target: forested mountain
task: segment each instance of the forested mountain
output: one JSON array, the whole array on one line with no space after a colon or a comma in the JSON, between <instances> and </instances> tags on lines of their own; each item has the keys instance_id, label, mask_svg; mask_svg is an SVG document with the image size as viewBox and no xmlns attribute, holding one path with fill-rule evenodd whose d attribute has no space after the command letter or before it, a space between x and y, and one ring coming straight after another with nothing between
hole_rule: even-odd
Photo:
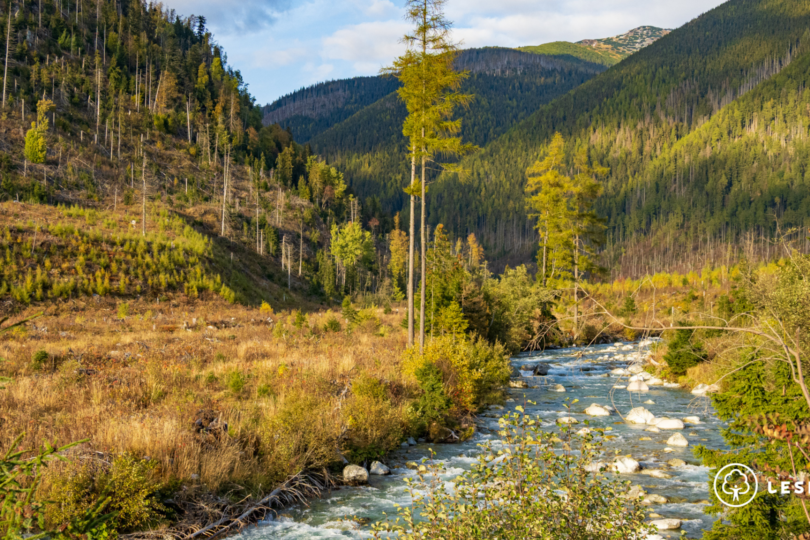
<instances>
[{"instance_id":1,"label":"forested mountain","mask_svg":"<svg viewBox=\"0 0 810 540\"><path fill-rule=\"evenodd\" d=\"M362 77L322 83L290 94L263 108L265 125L276 123L289 128L297 141L305 143L392 93L400 86L397 78L386 76ZM572 57L561 59L530 55L503 48L484 48L463 50L455 62L458 70L468 70L472 73L511 78L527 78L527 82L536 79L537 70L567 70L594 74L604 70L600 62L583 61ZM508 94L507 98L522 102L523 96ZM524 93L530 93L531 89L526 89ZM527 71L535 74L530 76Z\"/></svg>"},{"instance_id":2,"label":"forested mountain","mask_svg":"<svg viewBox=\"0 0 810 540\"><path fill-rule=\"evenodd\" d=\"M611 168L597 209L607 220L613 244L654 235L656 249L681 250L680 244L719 235L728 238L755 227L765 230L807 224L808 209L807 142L810 119L806 86L810 24L810 4L800 0L732 0L685 25L555 101L543 107L492 144L463 162L468 174L461 180L448 175L433 185L429 218L432 223L444 223L460 233L470 229L482 233L490 248L515 249L531 230L523 204L526 168L541 155L555 130L567 137L569 149L587 142L593 159Z\"/></svg>"},{"instance_id":3,"label":"forested mountain","mask_svg":"<svg viewBox=\"0 0 810 540\"><path fill-rule=\"evenodd\" d=\"M263 108L263 121L265 125L279 124L289 128L297 140L303 143L307 142L313 137L395 91L400 86L395 78L375 76L376 77L358 77L349 79L325 82L295 92L281 98Z\"/></svg>"},{"instance_id":4,"label":"forested mountain","mask_svg":"<svg viewBox=\"0 0 810 540\"><path fill-rule=\"evenodd\" d=\"M631 54L649 45L670 32L670 30L649 26L642 26L615 37L599 39L587 39L574 43L563 41L548 43L536 46L519 47L518 50L555 57L572 61L577 59L607 66L614 65Z\"/></svg>"},{"instance_id":5,"label":"forested mountain","mask_svg":"<svg viewBox=\"0 0 810 540\"><path fill-rule=\"evenodd\" d=\"M482 147L502 134L542 105L578 86L603 70L602 66L585 62L572 63L552 58L501 48L486 48L464 51L456 61L458 69L470 70L470 76L462 86L462 91L475 94L475 100L469 109L461 112L463 138ZM402 189L406 184L409 170L405 157L406 142L402 134L402 124L407 112L395 93L391 94L312 139L310 143L314 152L321 154L344 171L347 181L358 194L367 198L376 197L384 210L391 212L400 210L405 199Z\"/></svg>"}]
</instances>

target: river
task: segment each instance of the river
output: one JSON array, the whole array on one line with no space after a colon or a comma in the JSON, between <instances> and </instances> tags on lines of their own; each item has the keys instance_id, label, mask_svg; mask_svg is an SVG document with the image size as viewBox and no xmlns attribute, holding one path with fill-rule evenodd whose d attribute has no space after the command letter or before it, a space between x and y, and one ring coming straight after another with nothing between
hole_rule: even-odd
<instances>
[{"instance_id":1,"label":"river","mask_svg":"<svg viewBox=\"0 0 810 540\"><path fill-rule=\"evenodd\" d=\"M691 450L700 443L710 448L725 448L720 432L723 423L715 415L708 398L695 396L685 389L650 386L648 392L632 393L620 387L628 385L628 378L610 374L613 369L625 368L644 356L651 341L553 350L532 354L521 354L511 360L515 367L540 360L552 366L547 376L532 377L529 372L520 372L530 388L510 388L505 407L494 406L479 416L479 430L472 440L459 444L418 444L395 452L386 461L393 473L388 476L371 476L368 486L339 489L305 506L286 509L277 517L242 532L240 540L287 540L331 538L358 539L370 537L369 527L358 524L354 517L376 521L396 514L395 504L406 505L411 503L403 478L417 474L405 467L405 461L418 461L433 449L445 467L445 480L450 481L473 463L480 449L477 445L489 441L497 444L497 418L528 400L537 403L526 407L526 413L539 417L547 430L558 430L556 417L572 415L581 422L588 418L591 427L610 427L613 438L604 444L605 456L612 456L616 447L624 455L630 455L646 469L663 469L668 478L656 478L641 474L623 474L623 478L642 486L646 492L665 496L670 502L652 506L650 510L665 518L678 518L688 538L701 538L703 529L711 528L713 518L702 512L708 498L709 469L700 465ZM632 407L643 406L657 417L683 418L687 416L700 416L700 424L688 424L679 432L689 440L689 448L667 447L666 441L675 432L664 430L658 433L645 432L646 425L625 424L617 414L606 417L588 417L583 410L593 403L615 407L625 415ZM669 467L666 462L676 457L686 462L685 466ZM681 531L661 531L660 535L666 538L677 538ZM579 400L568 413L564 407L566 399ZM562 384L566 392L553 391L556 384Z\"/></svg>"}]
</instances>

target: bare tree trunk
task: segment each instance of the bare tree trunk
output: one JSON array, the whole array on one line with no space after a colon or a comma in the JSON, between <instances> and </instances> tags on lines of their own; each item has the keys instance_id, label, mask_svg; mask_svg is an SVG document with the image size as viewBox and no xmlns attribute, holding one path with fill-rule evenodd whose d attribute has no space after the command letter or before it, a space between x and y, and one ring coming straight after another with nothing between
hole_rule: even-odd
<instances>
[{"instance_id":1,"label":"bare tree trunk","mask_svg":"<svg viewBox=\"0 0 810 540\"><path fill-rule=\"evenodd\" d=\"M421 190L421 212L420 216L421 228L420 234L421 250L421 271L420 276L421 280L420 295L420 326L419 335L420 355L424 350L425 333L426 271L426 246L427 242L426 227L426 180L425 176L426 170L426 158L424 154L425 149L423 144ZM422 136L424 140L424 128L422 128Z\"/></svg>"},{"instance_id":2,"label":"bare tree trunk","mask_svg":"<svg viewBox=\"0 0 810 540\"><path fill-rule=\"evenodd\" d=\"M408 309L407 313L408 321L408 346L411 347L414 343L414 263L415 247L414 242L415 238L415 197L411 192L410 200L409 233L410 231L409 242L408 277L407 293L408 299ZM412 155L411 180L411 189L414 185L415 175L415 155Z\"/></svg>"},{"instance_id":3,"label":"bare tree trunk","mask_svg":"<svg viewBox=\"0 0 810 540\"><path fill-rule=\"evenodd\" d=\"M146 215L145 211L146 203L146 190L145 173L146 159L144 154L143 162L142 177L143 186L142 191L142 236L145 236L145 225L146 221L145 217Z\"/></svg>"},{"instance_id":4,"label":"bare tree trunk","mask_svg":"<svg viewBox=\"0 0 810 540\"><path fill-rule=\"evenodd\" d=\"M191 144L192 140L192 135L190 123L190 96L188 96L187 99L187 130L189 146Z\"/></svg>"},{"instance_id":5,"label":"bare tree trunk","mask_svg":"<svg viewBox=\"0 0 810 540\"><path fill-rule=\"evenodd\" d=\"M7 33L6 42L6 48L4 70L3 87L2 106L3 110L5 108L6 98L7 76L8 60L10 44L11 15L11 4L9 4L9 12Z\"/></svg>"},{"instance_id":6,"label":"bare tree trunk","mask_svg":"<svg viewBox=\"0 0 810 540\"><path fill-rule=\"evenodd\" d=\"M223 182L222 214L221 231L221 236L225 236L225 220L226 206L228 187L228 153L226 149L226 153L224 159Z\"/></svg>"},{"instance_id":7,"label":"bare tree trunk","mask_svg":"<svg viewBox=\"0 0 810 540\"><path fill-rule=\"evenodd\" d=\"M300 223L300 232L299 263L299 267L298 276L301 277L302 275L302 271L303 249L303 218Z\"/></svg>"}]
</instances>

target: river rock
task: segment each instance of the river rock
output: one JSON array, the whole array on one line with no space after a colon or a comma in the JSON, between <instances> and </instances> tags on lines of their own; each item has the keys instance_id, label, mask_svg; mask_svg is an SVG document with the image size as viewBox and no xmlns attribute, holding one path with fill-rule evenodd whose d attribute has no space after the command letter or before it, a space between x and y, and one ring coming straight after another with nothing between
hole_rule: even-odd
<instances>
[{"instance_id":1,"label":"river rock","mask_svg":"<svg viewBox=\"0 0 810 540\"><path fill-rule=\"evenodd\" d=\"M661 479L671 479L672 476L659 469L644 469L641 473L648 476Z\"/></svg>"},{"instance_id":2,"label":"river rock","mask_svg":"<svg viewBox=\"0 0 810 540\"><path fill-rule=\"evenodd\" d=\"M655 402L651 400L647 400L643 403L646 404L655 404Z\"/></svg>"},{"instance_id":3,"label":"river rock","mask_svg":"<svg viewBox=\"0 0 810 540\"><path fill-rule=\"evenodd\" d=\"M666 443L668 446L685 447L689 445L688 441L683 435L679 433L675 433L668 439Z\"/></svg>"},{"instance_id":4,"label":"river rock","mask_svg":"<svg viewBox=\"0 0 810 540\"><path fill-rule=\"evenodd\" d=\"M627 386L627 390L631 392L645 392L649 391L649 387L645 382L641 381L633 381Z\"/></svg>"},{"instance_id":5,"label":"river rock","mask_svg":"<svg viewBox=\"0 0 810 540\"><path fill-rule=\"evenodd\" d=\"M568 417L564 416L557 419L557 423L564 424L577 424L579 423L577 419L572 417Z\"/></svg>"},{"instance_id":6,"label":"river rock","mask_svg":"<svg viewBox=\"0 0 810 540\"><path fill-rule=\"evenodd\" d=\"M597 472L608 469L607 465L604 462L598 461L596 462L590 463L584 466L584 470L590 472Z\"/></svg>"},{"instance_id":7,"label":"river rock","mask_svg":"<svg viewBox=\"0 0 810 540\"><path fill-rule=\"evenodd\" d=\"M711 393L716 393L720 391L719 385L715 384L709 385L704 384L700 384L693 389L691 393L695 395L703 395Z\"/></svg>"},{"instance_id":8,"label":"river rock","mask_svg":"<svg viewBox=\"0 0 810 540\"><path fill-rule=\"evenodd\" d=\"M663 386L666 388L680 388L681 385L678 383L665 382Z\"/></svg>"},{"instance_id":9,"label":"river rock","mask_svg":"<svg viewBox=\"0 0 810 540\"><path fill-rule=\"evenodd\" d=\"M644 499L641 504L647 506L655 504L667 504L668 500L667 498L657 494L648 494Z\"/></svg>"},{"instance_id":10,"label":"river rock","mask_svg":"<svg viewBox=\"0 0 810 540\"><path fill-rule=\"evenodd\" d=\"M586 427L583 428L576 432L576 435L583 436L587 435L591 433L591 429Z\"/></svg>"},{"instance_id":11,"label":"river rock","mask_svg":"<svg viewBox=\"0 0 810 540\"><path fill-rule=\"evenodd\" d=\"M520 379L511 379L509 382L509 386L512 388L528 388L529 384L525 381Z\"/></svg>"},{"instance_id":12,"label":"river rock","mask_svg":"<svg viewBox=\"0 0 810 540\"><path fill-rule=\"evenodd\" d=\"M407 461L409 462L406 462L405 466L407 469L414 470L418 469L418 465L416 462L412 461Z\"/></svg>"},{"instance_id":13,"label":"river rock","mask_svg":"<svg viewBox=\"0 0 810 540\"><path fill-rule=\"evenodd\" d=\"M419 465L416 470L417 470L417 473L422 474L427 474L428 470L427 466L423 465Z\"/></svg>"},{"instance_id":14,"label":"river rock","mask_svg":"<svg viewBox=\"0 0 810 540\"><path fill-rule=\"evenodd\" d=\"M638 485L634 485L624 496L625 499L638 499L646 494L642 486Z\"/></svg>"},{"instance_id":15,"label":"river rock","mask_svg":"<svg viewBox=\"0 0 810 540\"><path fill-rule=\"evenodd\" d=\"M596 404L592 404L587 408L583 411L590 416L610 416L610 411L604 407L600 405Z\"/></svg>"},{"instance_id":16,"label":"river rock","mask_svg":"<svg viewBox=\"0 0 810 540\"><path fill-rule=\"evenodd\" d=\"M539 363L535 364L529 364L523 365L521 369L524 371L530 371L535 376L546 376L548 373L550 368L549 364L543 363Z\"/></svg>"},{"instance_id":17,"label":"river rock","mask_svg":"<svg viewBox=\"0 0 810 540\"><path fill-rule=\"evenodd\" d=\"M629 412L626 417L626 421L635 424L647 424L651 420L655 418L653 414L644 407L636 407Z\"/></svg>"},{"instance_id":18,"label":"river rock","mask_svg":"<svg viewBox=\"0 0 810 540\"><path fill-rule=\"evenodd\" d=\"M566 390L564 386L560 384L557 384L550 387L549 390L555 392L566 392Z\"/></svg>"},{"instance_id":19,"label":"river rock","mask_svg":"<svg viewBox=\"0 0 810 540\"><path fill-rule=\"evenodd\" d=\"M660 379L656 377L654 377L650 379L645 382L650 386L663 386L664 382Z\"/></svg>"},{"instance_id":20,"label":"river rock","mask_svg":"<svg viewBox=\"0 0 810 540\"><path fill-rule=\"evenodd\" d=\"M390 470L387 466L382 463L378 461L373 461L368 472L372 475L386 475L390 474Z\"/></svg>"},{"instance_id":21,"label":"river rock","mask_svg":"<svg viewBox=\"0 0 810 540\"><path fill-rule=\"evenodd\" d=\"M686 462L680 459L675 458L677 459L672 459L668 461L667 462L668 465L672 467L682 467L686 466Z\"/></svg>"},{"instance_id":22,"label":"river rock","mask_svg":"<svg viewBox=\"0 0 810 540\"><path fill-rule=\"evenodd\" d=\"M675 419L666 418L655 424L655 426L662 430L672 430L683 429L684 425L681 420Z\"/></svg>"},{"instance_id":23,"label":"river rock","mask_svg":"<svg viewBox=\"0 0 810 540\"><path fill-rule=\"evenodd\" d=\"M363 485L368 483L369 472L365 468L355 465L347 465L343 471L343 479L346 484L351 485Z\"/></svg>"},{"instance_id":24,"label":"river rock","mask_svg":"<svg viewBox=\"0 0 810 540\"><path fill-rule=\"evenodd\" d=\"M520 368L516 366L512 366L511 374L510 377L513 378L517 378L521 377L521 375Z\"/></svg>"},{"instance_id":25,"label":"river rock","mask_svg":"<svg viewBox=\"0 0 810 540\"><path fill-rule=\"evenodd\" d=\"M626 386L620 385L615 385L611 388L618 389L626 389Z\"/></svg>"},{"instance_id":26,"label":"river rock","mask_svg":"<svg viewBox=\"0 0 810 540\"><path fill-rule=\"evenodd\" d=\"M668 518L670 519L666 519L654 520L649 524L655 527L659 530L675 530L680 529L681 525L681 521L677 519Z\"/></svg>"},{"instance_id":27,"label":"river rock","mask_svg":"<svg viewBox=\"0 0 810 540\"><path fill-rule=\"evenodd\" d=\"M647 432L657 433L661 431L658 427L654 426L651 426L647 428L644 430Z\"/></svg>"},{"instance_id":28,"label":"river rock","mask_svg":"<svg viewBox=\"0 0 810 540\"><path fill-rule=\"evenodd\" d=\"M612 464L611 469L615 472L624 474L629 473L635 473L640 470L640 466L639 462L631 458L627 457L620 457Z\"/></svg>"},{"instance_id":29,"label":"river rock","mask_svg":"<svg viewBox=\"0 0 810 540\"><path fill-rule=\"evenodd\" d=\"M627 368L627 371L632 374L638 374L643 372L644 370L643 366L639 364L635 364Z\"/></svg>"},{"instance_id":30,"label":"river rock","mask_svg":"<svg viewBox=\"0 0 810 540\"><path fill-rule=\"evenodd\" d=\"M699 417L697 416L690 416L683 418L684 423L696 424L700 424L701 422Z\"/></svg>"},{"instance_id":31,"label":"river rock","mask_svg":"<svg viewBox=\"0 0 810 540\"><path fill-rule=\"evenodd\" d=\"M618 368L614 369L610 372L612 375L619 376L625 376L629 375L629 373L626 369L622 368Z\"/></svg>"}]
</instances>

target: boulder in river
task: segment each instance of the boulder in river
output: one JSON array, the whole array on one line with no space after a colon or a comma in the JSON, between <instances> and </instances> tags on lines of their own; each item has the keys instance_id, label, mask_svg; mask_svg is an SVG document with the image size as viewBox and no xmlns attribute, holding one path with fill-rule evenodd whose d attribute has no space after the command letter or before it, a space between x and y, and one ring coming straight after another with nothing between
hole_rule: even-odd
<instances>
[{"instance_id":1,"label":"boulder in river","mask_svg":"<svg viewBox=\"0 0 810 540\"><path fill-rule=\"evenodd\" d=\"M700 424L701 422L699 417L697 416L690 416L683 418L684 423L696 424Z\"/></svg>"},{"instance_id":2,"label":"boulder in river","mask_svg":"<svg viewBox=\"0 0 810 540\"><path fill-rule=\"evenodd\" d=\"M610 373L613 375L618 376L627 376L629 373L626 369L622 368L617 368L613 369Z\"/></svg>"},{"instance_id":3,"label":"boulder in river","mask_svg":"<svg viewBox=\"0 0 810 540\"><path fill-rule=\"evenodd\" d=\"M665 418L655 424L655 426L662 430L672 430L683 429L684 425L682 421L677 419Z\"/></svg>"},{"instance_id":4,"label":"boulder in river","mask_svg":"<svg viewBox=\"0 0 810 540\"><path fill-rule=\"evenodd\" d=\"M625 499L629 499L631 500L640 498L646 494L642 486L638 485L634 485L624 496Z\"/></svg>"},{"instance_id":5,"label":"boulder in river","mask_svg":"<svg viewBox=\"0 0 810 540\"><path fill-rule=\"evenodd\" d=\"M540 362L535 364L526 364L521 367L521 371L529 371L535 376L545 376L548 374L550 367L547 363Z\"/></svg>"},{"instance_id":6,"label":"boulder in river","mask_svg":"<svg viewBox=\"0 0 810 540\"><path fill-rule=\"evenodd\" d=\"M594 403L589 406L584 412L590 416L598 416L596 417L605 416L610 416L610 411L604 407L600 405Z\"/></svg>"},{"instance_id":7,"label":"boulder in river","mask_svg":"<svg viewBox=\"0 0 810 540\"><path fill-rule=\"evenodd\" d=\"M369 472L365 468L355 465L347 465L343 471L343 480L348 485L363 485L368 483Z\"/></svg>"},{"instance_id":8,"label":"boulder in river","mask_svg":"<svg viewBox=\"0 0 810 540\"><path fill-rule=\"evenodd\" d=\"M716 393L720 391L719 385L715 384L709 385L704 384L700 384L693 389L691 393L695 395L703 395L711 393Z\"/></svg>"},{"instance_id":9,"label":"boulder in river","mask_svg":"<svg viewBox=\"0 0 810 540\"><path fill-rule=\"evenodd\" d=\"M673 477L660 469L646 469L642 471L641 470L642 474L652 477L662 479L669 479Z\"/></svg>"},{"instance_id":10,"label":"boulder in river","mask_svg":"<svg viewBox=\"0 0 810 540\"><path fill-rule=\"evenodd\" d=\"M509 386L512 388L528 388L529 384L525 381L520 379L511 379L509 382Z\"/></svg>"},{"instance_id":11,"label":"boulder in river","mask_svg":"<svg viewBox=\"0 0 810 540\"><path fill-rule=\"evenodd\" d=\"M584 470L590 472L597 472L608 469L607 465L604 462L598 461L596 462L590 463L584 466Z\"/></svg>"},{"instance_id":12,"label":"boulder in river","mask_svg":"<svg viewBox=\"0 0 810 540\"><path fill-rule=\"evenodd\" d=\"M635 473L640 470L640 466L639 462L631 458L627 457L620 457L612 464L611 469L615 472L624 474L629 473Z\"/></svg>"},{"instance_id":13,"label":"boulder in river","mask_svg":"<svg viewBox=\"0 0 810 540\"><path fill-rule=\"evenodd\" d=\"M684 467L687 463L683 460L675 458L668 461L667 460L667 464L671 467Z\"/></svg>"},{"instance_id":14,"label":"boulder in river","mask_svg":"<svg viewBox=\"0 0 810 540\"><path fill-rule=\"evenodd\" d=\"M650 386L661 386L665 383L662 380L656 377L654 377L650 379L645 382Z\"/></svg>"},{"instance_id":15,"label":"boulder in river","mask_svg":"<svg viewBox=\"0 0 810 540\"><path fill-rule=\"evenodd\" d=\"M583 436L587 435L591 433L591 429L586 427L583 428L576 432L576 435Z\"/></svg>"},{"instance_id":16,"label":"boulder in river","mask_svg":"<svg viewBox=\"0 0 810 540\"><path fill-rule=\"evenodd\" d=\"M387 466L382 463L378 461L374 461L371 465L369 473L373 475L386 475L390 474L390 470Z\"/></svg>"},{"instance_id":17,"label":"boulder in river","mask_svg":"<svg viewBox=\"0 0 810 540\"><path fill-rule=\"evenodd\" d=\"M572 417L566 416L557 419L557 423L564 424L577 424L579 423L577 419Z\"/></svg>"},{"instance_id":18,"label":"boulder in river","mask_svg":"<svg viewBox=\"0 0 810 540\"><path fill-rule=\"evenodd\" d=\"M649 387L645 382L641 381L633 381L627 386L627 390L631 392L645 392L649 391Z\"/></svg>"},{"instance_id":19,"label":"boulder in river","mask_svg":"<svg viewBox=\"0 0 810 540\"><path fill-rule=\"evenodd\" d=\"M645 429L646 432L650 432L657 433L661 431L658 427L654 426L651 426Z\"/></svg>"},{"instance_id":20,"label":"boulder in river","mask_svg":"<svg viewBox=\"0 0 810 540\"><path fill-rule=\"evenodd\" d=\"M405 463L406 468L407 468L411 470L415 470L418 469L418 465L416 462L412 461L409 461Z\"/></svg>"},{"instance_id":21,"label":"boulder in river","mask_svg":"<svg viewBox=\"0 0 810 540\"><path fill-rule=\"evenodd\" d=\"M560 384L557 384L550 387L549 390L555 392L566 392L566 390L564 386Z\"/></svg>"},{"instance_id":22,"label":"boulder in river","mask_svg":"<svg viewBox=\"0 0 810 540\"><path fill-rule=\"evenodd\" d=\"M627 422L635 424L646 424L655 418L653 414L644 407L636 407L629 412L625 418Z\"/></svg>"},{"instance_id":23,"label":"boulder in river","mask_svg":"<svg viewBox=\"0 0 810 540\"><path fill-rule=\"evenodd\" d=\"M669 501L667 498L657 494L648 494L644 499L641 504L647 506L655 504L665 504Z\"/></svg>"},{"instance_id":24,"label":"boulder in river","mask_svg":"<svg viewBox=\"0 0 810 540\"><path fill-rule=\"evenodd\" d=\"M681 525L681 521L677 519L669 518L667 519L661 519L653 521L649 524L655 527L659 530L675 530L680 529Z\"/></svg>"},{"instance_id":25,"label":"boulder in river","mask_svg":"<svg viewBox=\"0 0 810 540\"><path fill-rule=\"evenodd\" d=\"M689 445L688 441L683 435L679 433L675 433L668 439L666 444L669 446L685 447Z\"/></svg>"},{"instance_id":26,"label":"boulder in river","mask_svg":"<svg viewBox=\"0 0 810 540\"><path fill-rule=\"evenodd\" d=\"M639 364L634 364L627 368L627 371L632 374L639 374L643 372L644 372L644 368Z\"/></svg>"}]
</instances>

